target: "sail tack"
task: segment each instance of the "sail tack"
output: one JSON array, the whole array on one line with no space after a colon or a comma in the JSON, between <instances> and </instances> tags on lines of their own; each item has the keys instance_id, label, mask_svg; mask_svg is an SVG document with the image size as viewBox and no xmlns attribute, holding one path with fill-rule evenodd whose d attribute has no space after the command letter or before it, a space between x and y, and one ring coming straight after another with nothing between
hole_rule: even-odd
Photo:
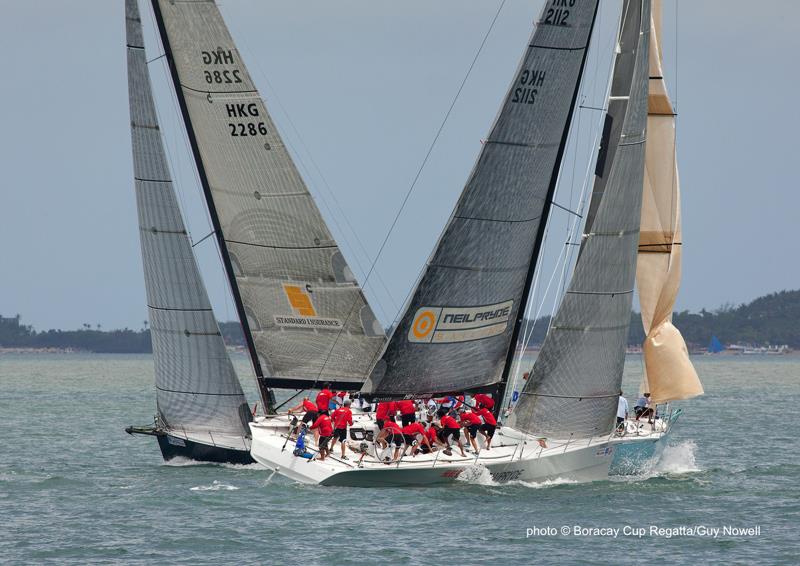
<instances>
[{"instance_id":1,"label":"sail tack","mask_svg":"<svg viewBox=\"0 0 800 566\"><path fill-rule=\"evenodd\" d=\"M209 431L248 436L249 408L227 352L198 269L181 215L166 159L152 95L144 48L140 17L136 0L126 0L126 22L129 95L135 184L141 243L155 368L158 415L167 427L189 431Z\"/></svg>"},{"instance_id":2,"label":"sail tack","mask_svg":"<svg viewBox=\"0 0 800 566\"><path fill-rule=\"evenodd\" d=\"M406 310L365 390L376 395L399 395L459 391L497 384L501 379L516 326L524 310L523 305L531 271L536 262L537 240L546 218L564 144L597 9L597 0L578 0L558 8L555 1L545 5L501 109L465 187Z\"/></svg>"},{"instance_id":3,"label":"sail tack","mask_svg":"<svg viewBox=\"0 0 800 566\"><path fill-rule=\"evenodd\" d=\"M559 438L586 438L612 431L621 383L629 326L638 246L647 118L647 70L650 22L650 0L625 0L609 106L610 127L604 129L610 134L604 141L605 156L601 155L587 224L574 274L515 410L515 427L531 433Z\"/></svg>"},{"instance_id":4,"label":"sail tack","mask_svg":"<svg viewBox=\"0 0 800 566\"><path fill-rule=\"evenodd\" d=\"M218 230L217 234L245 331L251 341L251 353L258 378L269 387L311 387L317 380L334 382L343 387L360 387L384 343L385 335L298 172L256 88L214 2L153 0L163 41L171 63L174 82L201 171L209 207Z\"/></svg>"},{"instance_id":5,"label":"sail tack","mask_svg":"<svg viewBox=\"0 0 800 566\"><path fill-rule=\"evenodd\" d=\"M704 393L696 372L689 358L685 343L679 331L672 323L672 312L680 284L682 244L680 210L680 193L675 142L675 114L664 82L660 34L660 0L655 0L651 21L649 67L648 138L646 154L637 277L642 318L646 336L643 348L645 367L644 391L650 391L652 402L659 403L693 397Z\"/></svg>"}]
</instances>

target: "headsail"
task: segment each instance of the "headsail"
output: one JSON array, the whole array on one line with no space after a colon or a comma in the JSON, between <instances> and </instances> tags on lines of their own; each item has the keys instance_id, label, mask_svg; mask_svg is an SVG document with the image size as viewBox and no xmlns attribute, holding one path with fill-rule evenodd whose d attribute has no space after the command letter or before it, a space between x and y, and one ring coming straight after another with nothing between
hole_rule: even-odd
<instances>
[{"instance_id":1,"label":"headsail","mask_svg":"<svg viewBox=\"0 0 800 566\"><path fill-rule=\"evenodd\" d=\"M172 75L237 307L248 340L253 364L262 386L300 388L312 386L319 379L344 387L360 388L385 340L385 335L297 170L249 74L214 1L152 0Z\"/></svg>"},{"instance_id":2,"label":"headsail","mask_svg":"<svg viewBox=\"0 0 800 566\"><path fill-rule=\"evenodd\" d=\"M141 243L155 368L158 414L167 427L192 431L214 431L249 436L250 411L226 349L195 260L170 176L152 95L145 54L137 0L126 0L126 28L130 111L135 183Z\"/></svg>"},{"instance_id":3,"label":"headsail","mask_svg":"<svg viewBox=\"0 0 800 566\"><path fill-rule=\"evenodd\" d=\"M561 438L585 438L611 431L621 383L630 319L639 232L640 210L645 150L647 105L647 72L650 0L625 0L609 106L612 132L620 132L606 139L606 159L598 168L593 197L593 214L584 233L581 251L570 283L515 411L515 427L528 432Z\"/></svg>"},{"instance_id":4,"label":"headsail","mask_svg":"<svg viewBox=\"0 0 800 566\"><path fill-rule=\"evenodd\" d=\"M493 385L501 380L521 322L565 143L597 9L597 0L580 0L567 3L549 2L544 7L499 114L484 145L465 188L397 328L364 391L384 396L460 391Z\"/></svg>"},{"instance_id":5,"label":"headsail","mask_svg":"<svg viewBox=\"0 0 800 566\"><path fill-rule=\"evenodd\" d=\"M643 350L645 368L644 391L649 391L653 402L657 403L694 397L704 392L698 376L689 358L685 343L679 331L672 323L672 312L680 284L682 246L680 208L680 193L675 142L675 115L665 84L662 67L660 0L655 0L651 25L649 65L650 69L649 90L648 133L637 274L642 320L646 335Z\"/></svg>"}]
</instances>

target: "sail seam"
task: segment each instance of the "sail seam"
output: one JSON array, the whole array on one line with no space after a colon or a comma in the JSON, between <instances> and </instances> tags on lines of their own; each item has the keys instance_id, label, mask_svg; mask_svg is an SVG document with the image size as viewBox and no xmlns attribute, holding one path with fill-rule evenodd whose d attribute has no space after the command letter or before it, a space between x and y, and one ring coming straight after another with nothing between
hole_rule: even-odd
<instances>
[{"instance_id":1,"label":"sail seam","mask_svg":"<svg viewBox=\"0 0 800 566\"><path fill-rule=\"evenodd\" d=\"M606 291L608 292L601 291L576 291L570 290L566 291L567 294L586 295L612 295L610 296L628 294L633 293L633 289L626 291Z\"/></svg>"},{"instance_id":2,"label":"sail seam","mask_svg":"<svg viewBox=\"0 0 800 566\"><path fill-rule=\"evenodd\" d=\"M242 395L241 393L214 393L194 391L187 391L167 389L162 387L156 386L157 390L166 392L183 394L194 395L217 396L233 396L238 397Z\"/></svg>"},{"instance_id":3,"label":"sail seam","mask_svg":"<svg viewBox=\"0 0 800 566\"><path fill-rule=\"evenodd\" d=\"M496 273L501 273L519 271L527 269L527 265L528 264L514 267L502 268L489 268L468 266L464 266L441 264L431 263L429 267L444 269L448 269L477 272Z\"/></svg>"},{"instance_id":4,"label":"sail seam","mask_svg":"<svg viewBox=\"0 0 800 566\"><path fill-rule=\"evenodd\" d=\"M629 324L620 324L622 325L610 326L585 326L581 327L575 326L569 326L553 325L551 328L554 330L577 331L582 332L588 332L603 331L624 329L629 327Z\"/></svg>"},{"instance_id":5,"label":"sail seam","mask_svg":"<svg viewBox=\"0 0 800 566\"><path fill-rule=\"evenodd\" d=\"M643 139L638 141L633 142L621 143L618 144L618 147L628 146L639 145L646 143L646 139Z\"/></svg>"},{"instance_id":6,"label":"sail seam","mask_svg":"<svg viewBox=\"0 0 800 566\"><path fill-rule=\"evenodd\" d=\"M145 182L162 183L172 183L171 179L154 179L144 178L134 177L135 181Z\"/></svg>"},{"instance_id":7,"label":"sail seam","mask_svg":"<svg viewBox=\"0 0 800 566\"><path fill-rule=\"evenodd\" d=\"M496 219L475 217L461 216L455 215L454 218L458 219L490 222L505 223L524 223L536 221L540 219L542 215L532 218L518 220L514 220Z\"/></svg>"},{"instance_id":8,"label":"sail seam","mask_svg":"<svg viewBox=\"0 0 800 566\"><path fill-rule=\"evenodd\" d=\"M298 250L321 249L326 249L339 248L335 245L300 246L280 246L247 242L244 242L226 239L225 242L234 244L258 247L276 249Z\"/></svg>"},{"instance_id":9,"label":"sail seam","mask_svg":"<svg viewBox=\"0 0 800 566\"><path fill-rule=\"evenodd\" d=\"M150 228L140 227L140 232L155 233L175 234L182 235L187 235L186 230L164 230L153 227Z\"/></svg>"},{"instance_id":10,"label":"sail seam","mask_svg":"<svg viewBox=\"0 0 800 566\"><path fill-rule=\"evenodd\" d=\"M535 144L520 142L514 142L488 139L483 143L488 144L495 144L531 148L539 148L558 147L560 143L549 143Z\"/></svg>"},{"instance_id":11,"label":"sail seam","mask_svg":"<svg viewBox=\"0 0 800 566\"><path fill-rule=\"evenodd\" d=\"M579 47L562 47L548 46L529 44L529 48L546 49L552 50L569 51L576 51L585 50L587 46Z\"/></svg>"},{"instance_id":12,"label":"sail seam","mask_svg":"<svg viewBox=\"0 0 800 566\"><path fill-rule=\"evenodd\" d=\"M216 91L207 89L203 90L197 89L186 85L180 82L181 89L182 88L193 91L198 93L209 94L250 94L257 93L259 92L256 90L226 91Z\"/></svg>"},{"instance_id":13,"label":"sail seam","mask_svg":"<svg viewBox=\"0 0 800 566\"><path fill-rule=\"evenodd\" d=\"M612 232L592 232L585 235L585 237L606 236L620 237L629 235L638 234L640 230L636 229L634 230L628 230Z\"/></svg>"},{"instance_id":14,"label":"sail seam","mask_svg":"<svg viewBox=\"0 0 800 566\"><path fill-rule=\"evenodd\" d=\"M144 46L126 44L126 47L130 49L134 49L143 50L145 49Z\"/></svg>"},{"instance_id":15,"label":"sail seam","mask_svg":"<svg viewBox=\"0 0 800 566\"><path fill-rule=\"evenodd\" d=\"M155 125L143 124L139 124L132 122L131 121L131 126L135 128L139 128L155 130L160 130L160 128L157 124Z\"/></svg>"},{"instance_id":16,"label":"sail seam","mask_svg":"<svg viewBox=\"0 0 800 566\"><path fill-rule=\"evenodd\" d=\"M147 307L155 310L168 311L195 312L213 312L213 309L209 308L179 308L159 307L152 305L148 304Z\"/></svg>"},{"instance_id":17,"label":"sail seam","mask_svg":"<svg viewBox=\"0 0 800 566\"><path fill-rule=\"evenodd\" d=\"M530 392L522 390L521 395L526 395L544 397L554 398L575 399L602 399L607 398L618 397L619 395L615 393L606 395L565 395L547 394Z\"/></svg>"}]
</instances>

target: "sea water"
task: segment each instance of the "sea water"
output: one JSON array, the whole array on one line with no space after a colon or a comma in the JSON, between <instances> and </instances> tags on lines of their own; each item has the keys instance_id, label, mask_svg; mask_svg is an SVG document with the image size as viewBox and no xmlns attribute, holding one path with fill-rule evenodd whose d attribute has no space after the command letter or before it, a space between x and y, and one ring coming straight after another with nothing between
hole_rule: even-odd
<instances>
[{"instance_id":1,"label":"sea water","mask_svg":"<svg viewBox=\"0 0 800 566\"><path fill-rule=\"evenodd\" d=\"M98 355L0 354L0 563L326 564L430 564L625 563L797 563L800 552L800 462L795 415L800 394L800 356L755 357L709 356L693 358L707 394L679 404L684 410L661 461L635 477L621 477L590 484L578 484L561 479L540 483L518 482L497 485L483 469L468 470L458 484L446 487L358 489L300 485L257 466L204 465L188 461L163 462L154 438L127 436L124 426L152 422L154 403L152 359L148 356ZM641 358L628 357L624 389L633 402L641 375ZM252 402L256 399L245 356L236 356L236 364Z\"/></svg>"}]
</instances>

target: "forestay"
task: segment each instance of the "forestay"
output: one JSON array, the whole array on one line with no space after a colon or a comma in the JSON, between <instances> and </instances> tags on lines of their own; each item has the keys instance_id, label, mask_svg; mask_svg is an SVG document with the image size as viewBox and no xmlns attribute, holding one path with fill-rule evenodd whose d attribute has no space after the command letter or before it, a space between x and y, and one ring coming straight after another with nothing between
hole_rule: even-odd
<instances>
[{"instance_id":1,"label":"forestay","mask_svg":"<svg viewBox=\"0 0 800 566\"><path fill-rule=\"evenodd\" d=\"M594 214L584 234L581 251L570 284L557 313L515 411L517 428L535 434L560 438L586 438L612 431L621 383L630 319L638 243L647 120L648 40L650 25L650 0L626 0L623 5L623 15L609 108L613 123L620 120L619 136L609 138L610 147L596 177Z\"/></svg>"},{"instance_id":2,"label":"forestay","mask_svg":"<svg viewBox=\"0 0 800 566\"><path fill-rule=\"evenodd\" d=\"M190 241L182 219L165 155L151 91L137 0L126 0L126 22L129 94L135 185L156 381L158 416L168 428L190 431L210 431L249 436L250 411L228 355L192 252Z\"/></svg>"},{"instance_id":3,"label":"forestay","mask_svg":"<svg viewBox=\"0 0 800 566\"><path fill-rule=\"evenodd\" d=\"M596 13L597 0L546 2L503 104L466 185L383 356L364 390L379 397L461 391L499 383L523 313L563 150Z\"/></svg>"},{"instance_id":4,"label":"forestay","mask_svg":"<svg viewBox=\"0 0 800 566\"><path fill-rule=\"evenodd\" d=\"M680 285L682 248L679 182L675 141L675 113L667 91L662 69L661 30L661 0L654 0L651 22L649 65L648 130L637 276L641 313L646 337L643 347L645 370L643 390L651 393L651 401L656 403L689 398L703 393L703 388L689 357L686 345L679 331L672 323L672 312Z\"/></svg>"},{"instance_id":5,"label":"forestay","mask_svg":"<svg viewBox=\"0 0 800 566\"><path fill-rule=\"evenodd\" d=\"M384 333L298 172L250 76L214 1L185 1L153 0L164 46L170 60L173 79L194 150L217 235L258 376L267 376L261 383L276 387L311 387L318 379L334 382L343 387L360 387L385 340Z\"/></svg>"}]
</instances>

